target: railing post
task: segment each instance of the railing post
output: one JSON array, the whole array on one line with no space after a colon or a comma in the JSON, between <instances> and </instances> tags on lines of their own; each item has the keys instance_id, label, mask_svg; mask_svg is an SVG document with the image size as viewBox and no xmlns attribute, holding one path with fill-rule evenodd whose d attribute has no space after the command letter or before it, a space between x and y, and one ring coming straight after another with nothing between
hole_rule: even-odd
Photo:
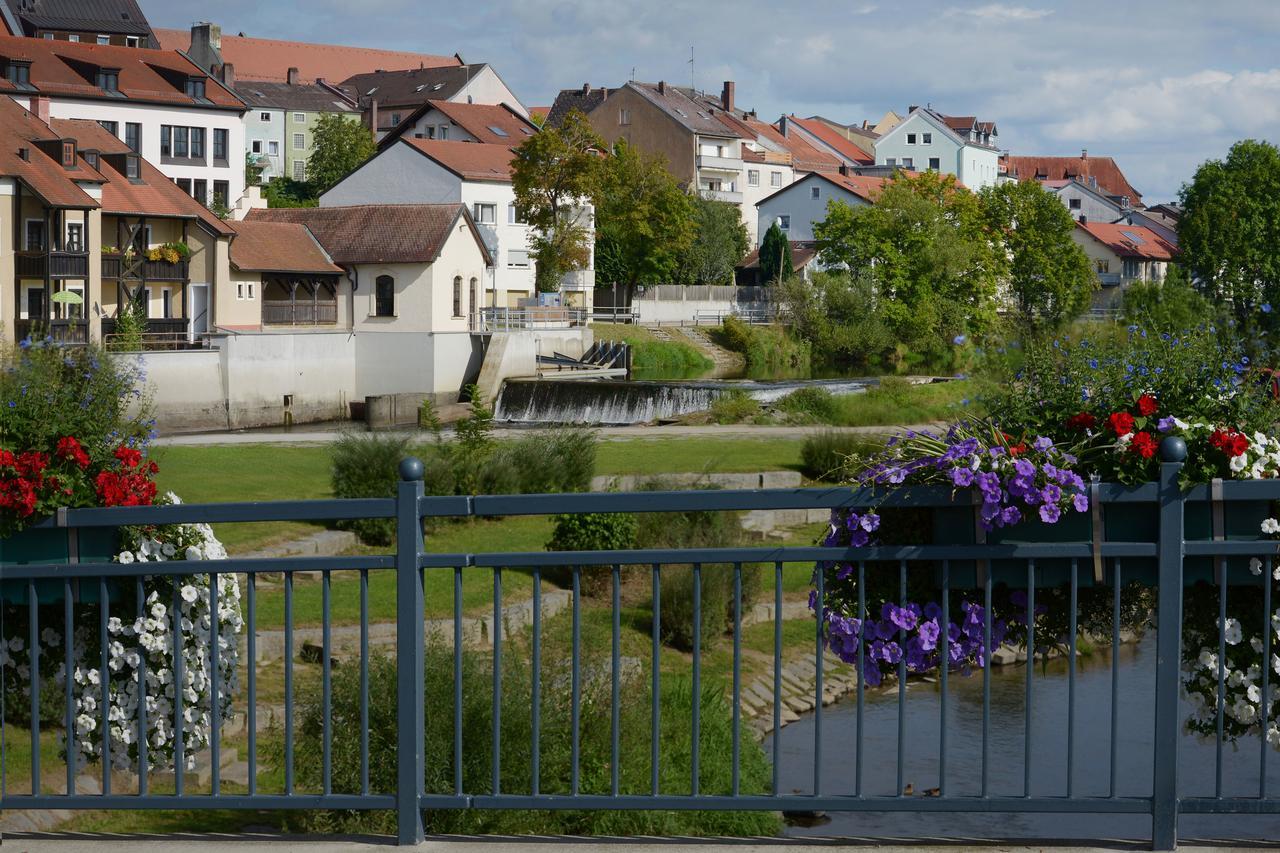
<instances>
[{"instance_id":1,"label":"railing post","mask_svg":"<svg viewBox=\"0 0 1280 853\"><path fill-rule=\"evenodd\" d=\"M1176 848L1179 805L1177 778L1179 734L1179 695L1180 687L1185 499L1179 487L1178 478L1187 453L1186 443L1180 437L1168 436L1160 444L1159 517L1157 622L1158 626L1155 695L1155 719L1152 846L1154 850L1172 850Z\"/></svg>"},{"instance_id":2,"label":"railing post","mask_svg":"<svg viewBox=\"0 0 1280 853\"><path fill-rule=\"evenodd\" d=\"M425 783L424 744L424 607L419 558L423 545L419 502L424 493L423 478L425 465L418 459L410 456L400 463L397 496L397 543L396 562L397 584L397 617L398 743L397 806L398 844L415 845L425 840L420 798Z\"/></svg>"}]
</instances>

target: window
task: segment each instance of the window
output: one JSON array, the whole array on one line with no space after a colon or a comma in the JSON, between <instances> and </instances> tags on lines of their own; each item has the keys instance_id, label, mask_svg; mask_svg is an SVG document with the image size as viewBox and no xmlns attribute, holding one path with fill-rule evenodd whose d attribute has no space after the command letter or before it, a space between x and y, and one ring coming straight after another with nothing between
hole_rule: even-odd
<instances>
[{"instance_id":1,"label":"window","mask_svg":"<svg viewBox=\"0 0 1280 853\"><path fill-rule=\"evenodd\" d=\"M205 99L206 91L206 81L202 78L188 78L185 88L185 92L187 96L195 100L201 100Z\"/></svg>"},{"instance_id":2,"label":"window","mask_svg":"<svg viewBox=\"0 0 1280 853\"><path fill-rule=\"evenodd\" d=\"M391 116L391 123L392 127L397 126L401 123L402 119L402 115L399 113L393 113Z\"/></svg>"},{"instance_id":3,"label":"window","mask_svg":"<svg viewBox=\"0 0 1280 853\"><path fill-rule=\"evenodd\" d=\"M790 226L790 216L785 214L778 217L780 221L779 226L780 230L784 231L788 231Z\"/></svg>"},{"instance_id":4,"label":"window","mask_svg":"<svg viewBox=\"0 0 1280 853\"><path fill-rule=\"evenodd\" d=\"M270 123L272 117L270 112L266 111L262 111L259 118L260 122L266 123Z\"/></svg>"},{"instance_id":5,"label":"window","mask_svg":"<svg viewBox=\"0 0 1280 853\"><path fill-rule=\"evenodd\" d=\"M244 283L237 283L237 289L236 296L237 300L244 300Z\"/></svg>"},{"instance_id":6,"label":"window","mask_svg":"<svg viewBox=\"0 0 1280 853\"><path fill-rule=\"evenodd\" d=\"M477 223L488 224L494 224L496 221L496 205L492 204L479 203L475 203L473 208L474 218Z\"/></svg>"},{"instance_id":7,"label":"window","mask_svg":"<svg viewBox=\"0 0 1280 853\"><path fill-rule=\"evenodd\" d=\"M161 292L162 305L160 318L172 318L172 288L163 288Z\"/></svg>"},{"instance_id":8,"label":"window","mask_svg":"<svg viewBox=\"0 0 1280 853\"><path fill-rule=\"evenodd\" d=\"M1069 210L1077 210L1081 209L1081 199L1077 198L1070 198L1068 204Z\"/></svg>"},{"instance_id":9,"label":"window","mask_svg":"<svg viewBox=\"0 0 1280 853\"><path fill-rule=\"evenodd\" d=\"M458 318L463 317L462 310L462 287L463 281L461 276L455 276L453 280L453 317Z\"/></svg>"},{"instance_id":10,"label":"window","mask_svg":"<svg viewBox=\"0 0 1280 853\"><path fill-rule=\"evenodd\" d=\"M1099 259L1095 261L1096 272L1104 274L1109 273L1109 260L1105 259Z\"/></svg>"},{"instance_id":11,"label":"window","mask_svg":"<svg viewBox=\"0 0 1280 853\"><path fill-rule=\"evenodd\" d=\"M139 156L135 154L131 154L126 157L126 177L131 180L140 180L140 160Z\"/></svg>"},{"instance_id":12,"label":"window","mask_svg":"<svg viewBox=\"0 0 1280 853\"><path fill-rule=\"evenodd\" d=\"M262 154L262 140L251 140L251 152L255 154Z\"/></svg>"},{"instance_id":13,"label":"window","mask_svg":"<svg viewBox=\"0 0 1280 853\"><path fill-rule=\"evenodd\" d=\"M67 232L65 249L69 252L84 252L84 223L74 222L67 224Z\"/></svg>"},{"instance_id":14,"label":"window","mask_svg":"<svg viewBox=\"0 0 1280 853\"><path fill-rule=\"evenodd\" d=\"M527 223L523 212L514 203L508 206L508 224L523 225Z\"/></svg>"},{"instance_id":15,"label":"window","mask_svg":"<svg viewBox=\"0 0 1280 853\"><path fill-rule=\"evenodd\" d=\"M306 113L293 113L293 119L294 123L299 124L306 124Z\"/></svg>"},{"instance_id":16,"label":"window","mask_svg":"<svg viewBox=\"0 0 1280 853\"><path fill-rule=\"evenodd\" d=\"M189 140L190 136L190 129L186 127L175 127L173 130L173 156L181 158L186 158L190 156Z\"/></svg>"},{"instance_id":17,"label":"window","mask_svg":"<svg viewBox=\"0 0 1280 853\"><path fill-rule=\"evenodd\" d=\"M425 134L418 134L419 138L435 139L436 135L436 130L435 126L425 126Z\"/></svg>"},{"instance_id":18,"label":"window","mask_svg":"<svg viewBox=\"0 0 1280 853\"><path fill-rule=\"evenodd\" d=\"M504 138L509 136L506 131L501 128L496 126L491 125L486 127L495 135Z\"/></svg>"},{"instance_id":19,"label":"window","mask_svg":"<svg viewBox=\"0 0 1280 853\"><path fill-rule=\"evenodd\" d=\"M770 176L770 185L773 187L782 187L782 176L781 172L773 171Z\"/></svg>"},{"instance_id":20,"label":"window","mask_svg":"<svg viewBox=\"0 0 1280 853\"><path fill-rule=\"evenodd\" d=\"M25 235L25 249L28 251L43 251L45 248L45 224L43 220L27 220Z\"/></svg>"},{"instance_id":21,"label":"window","mask_svg":"<svg viewBox=\"0 0 1280 853\"><path fill-rule=\"evenodd\" d=\"M101 120L98 122L100 126L109 131L114 136L118 136L118 122L105 120Z\"/></svg>"},{"instance_id":22,"label":"window","mask_svg":"<svg viewBox=\"0 0 1280 853\"><path fill-rule=\"evenodd\" d=\"M96 169L100 166L100 161L98 152L94 151L84 151L83 155L88 164L92 167Z\"/></svg>"},{"instance_id":23,"label":"window","mask_svg":"<svg viewBox=\"0 0 1280 853\"><path fill-rule=\"evenodd\" d=\"M202 204L208 204L208 193L207 189L208 185L207 181L202 179L197 179L193 181L192 196Z\"/></svg>"},{"instance_id":24,"label":"window","mask_svg":"<svg viewBox=\"0 0 1280 853\"><path fill-rule=\"evenodd\" d=\"M470 311L474 314L479 303L479 294L478 279L475 277L471 277L469 283L469 299Z\"/></svg>"},{"instance_id":25,"label":"window","mask_svg":"<svg viewBox=\"0 0 1280 853\"><path fill-rule=\"evenodd\" d=\"M203 160L205 156L205 129L193 127L189 129L190 131L190 156L194 159L198 159Z\"/></svg>"},{"instance_id":26,"label":"window","mask_svg":"<svg viewBox=\"0 0 1280 853\"><path fill-rule=\"evenodd\" d=\"M507 264L509 268L527 269L530 265L529 260L529 254L527 250L517 250L513 249L507 251Z\"/></svg>"},{"instance_id":27,"label":"window","mask_svg":"<svg viewBox=\"0 0 1280 853\"><path fill-rule=\"evenodd\" d=\"M1130 258L1123 261L1123 275L1127 278L1137 278L1139 275L1139 260Z\"/></svg>"},{"instance_id":28,"label":"window","mask_svg":"<svg viewBox=\"0 0 1280 853\"><path fill-rule=\"evenodd\" d=\"M110 45L110 36L108 35L98 34L96 38L96 43L99 45Z\"/></svg>"},{"instance_id":29,"label":"window","mask_svg":"<svg viewBox=\"0 0 1280 853\"><path fill-rule=\"evenodd\" d=\"M438 138L441 140L449 140L449 126L448 124L439 126L439 133Z\"/></svg>"},{"instance_id":30,"label":"window","mask_svg":"<svg viewBox=\"0 0 1280 853\"><path fill-rule=\"evenodd\" d=\"M162 125L160 129L161 135L161 139L160 148L162 157L167 157L172 155L172 127L167 125Z\"/></svg>"},{"instance_id":31,"label":"window","mask_svg":"<svg viewBox=\"0 0 1280 853\"><path fill-rule=\"evenodd\" d=\"M934 157L929 158L929 162L928 169L935 171L940 171L940 158Z\"/></svg>"},{"instance_id":32,"label":"window","mask_svg":"<svg viewBox=\"0 0 1280 853\"><path fill-rule=\"evenodd\" d=\"M275 140L268 141L268 154L272 157L277 157L279 154L279 142Z\"/></svg>"},{"instance_id":33,"label":"window","mask_svg":"<svg viewBox=\"0 0 1280 853\"><path fill-rule=\"evenodd\" d=\"M188 178L180 178L175 179L175 183L185 194L190 195L192 194L192 180ZM148 238L148 244L150 241Z\"/></svg>"},{"instance_id":34,"label":"window","mask_svg":"<svg viewBox=\"0 0 1280 853\"><path fill-rule=\"evenodd\" d=\"M119 71L115 69L99 69L96 76L96 82L98 87L109 93L118 93Z\"/></svg>"},{"instance_id":35,"label":"window","mask_svg":"<svg viewBox=\"0 0 1280 853\"><path fill-rule=\"evenodd\" d=\"M292 176L295 181L306 181L306 160L295 160L292 164Z\"/></svg>"},{"instance_id":36,"label":"window","mask_svg":"<svg viewBox=\"0 0 1280 853\"><path fill-rule=\"evenodd\" d=\"M225 208L229 206L229 182L225 181L213 181L213 206Z\"/></svg>"},{"instance_id":37,"label":"window","mask_svg":"<svg viewBox=\"0 0 1280 853\"><path fill-rule=\"evenodd\" d=\"M128 122L125 126L125 144L135 153L140 153L141 123Z\"/></svg>"},{"instance_id":38,"label":"window","mask_svg":"<svg viewBox=\"0 0 1280 853\"><path fill-rule=\"evenodd\" d=\"M902 163L903 167L907 169L912 169L914 166L913 158L903 158Z\"/></svg>"},{"instance_id":39,"label":"window","mask_svg":"<svg viewBox=\"0 0 1280 853\"><path fill-rule=\"evenodd\" d=\"M292 136L292 146L294 150L305 150L306 145L304 133L294 133Z\"/></svg>"},{"instance_id":40,"label":"window","mask_svg":"<svg viewBox=\"0 0 1280 853\"><path fill-rule=\"evenodd\" d=\"M386 275L376 277L375 286L375 316L382 317L394 317L394 297L395 283L393 277Z\"/></svg>"},{"instance_id":41,"label":"window","mask_svg":"<svg viewBox=\"0 0 1280 853\"><path fill-rule=\"evenodd\" d=\"M214 128L212 138L212 153L214 161L225 163L228 161L228 141L229 131L224 128Z\"/></svg>"},{"instance_id":42,"label":"window","mask_svg":"<svg viewBox=\"0 0 1280 853\"><path fill-rule=\"evenodd\" d=\"M77 158L76 145L74 141L62 141L62 150L61 163L64 168L72 168L76 166Z\"/></svg>"},{"instance_id":43,"label":"window","mask_svg":"<svg viewBox=\"0 0 1280 853\"><path fill-rule=\"evenodd\" d=\"M17 86L26 88L30 86L30 62L24 62L10 61L7 66L6 71L6 77L9 81Z\"/></svg>"},{"instance_id":44,"label":"window","mask_svg":"<svg viewBox=\"0 0 1280 853\"><path fill-rule=\"evenodd\" d=\"M748 170L748 186L759 186L760 178L759 170Z\"/></svg>"},{"instance_id":45,"label":"window","mask_svg":"<svg viewBox=\"0 0 1280 853\"><path fill-rule=\"evenodd\" d=\"M922 133L922 143L927 145L932 143L932 133Z\"/></svg>"},{"instance_id":46,"label":"window","mask_svg":"<svg viewBox=\"0 0 1280 853\"><path fill-rule=\"evenodd\" d=\"M820 187L815 186L811 188L811 199L816 200L820 198Z\"/></svg>"},{"instance_id":47,"label":"window","mask_svg":"<svg viewBox=\"0 0 1280 853\"><path fill-rule=\"evenodd\" d=\"M908 133L906 136L906 144L911 145L915 145L917 142L917 134L913 133Z\"/></svg>"},{"instance_id":48,"label":"window","mask_svg":"<svg viewBox=\"0 0 1280 853\"><path fill-rule=\"evenodd\" d=\"M892 167L897 165L896 158L886 158L886 165Z\"/></svg>"},{"instance_id":49,"label":"window","mask_svg":"<svg viewBox=\"0 0 1280 853\"><path fill-rule=\"evenodd\" d=\"M133 47L135 48L140 46L140 42L139 37L135 36L126 36L125 42L127 47Z\"/></svg>"},{"instance_id":50,"label":"window","mask_svg":"<svg viewBox=\"0 0 1280 853\"><path fill-rule=\"evenodd\" d=\"M618 121L619 125L631 125L631 120L629 109L619 109L619 117Z\"/></svg>"},{"instance_id":51,"label":"window","mask_svg":"<svg viewBox=\"0 0 1280 853\"><path fill-rule=\"evenodd\" d=\"M68 37L68 41L75 43L79 43L81 39L78 34L70 34Z\"/></svg>"}]
</instances>

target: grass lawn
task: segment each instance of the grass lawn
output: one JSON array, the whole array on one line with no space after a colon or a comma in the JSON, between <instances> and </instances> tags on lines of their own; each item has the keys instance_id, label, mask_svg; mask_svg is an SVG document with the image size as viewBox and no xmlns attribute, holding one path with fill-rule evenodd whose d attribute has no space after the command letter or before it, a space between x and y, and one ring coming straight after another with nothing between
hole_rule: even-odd
<instances>
[{"instance_id":1,"label":"grass lawn","mask_svg":"<svg viewBox=\"0 0 1280 853\"><path fill-rule=\"evenodd\" d=\"M977 396L978 389L975 382L965 380L919 385L906 385L901 382L887 382L881 386L870 388L863 394L837 396L837 413L830 423L836 426L879 426L917 424L953 418L961 414L975 415L980 414L972 400ZM965 400L971 401L967 406Z\"/></svg>"},{"instance_id":2,"label":"grass lawn","mask_svg":"<svg viewBox=\"0 0 1280 853\"><path fill-rule=\"evenodd\" d=\"M794 469L799 468L802 440L774 438L766 439L733 439L708 437L704 439L694 438L603 441L598 447L596 473L600 475L689 472L746 472Z\"/></svg>"},{"instance_id":3,"label":"grass lawn","mask_svg":"<svg viewBox=\"0 0 1280 853\"><path fill-rule=\"evenodd\" d=\"M633 372L636 378L654 380L698 378L714 368L714 363L691 344L678 340L661 340L645 327L628 324L595 323L593 327L596 340L622 341L631 344L633 356Z\"/></svg>"}]
</instances>

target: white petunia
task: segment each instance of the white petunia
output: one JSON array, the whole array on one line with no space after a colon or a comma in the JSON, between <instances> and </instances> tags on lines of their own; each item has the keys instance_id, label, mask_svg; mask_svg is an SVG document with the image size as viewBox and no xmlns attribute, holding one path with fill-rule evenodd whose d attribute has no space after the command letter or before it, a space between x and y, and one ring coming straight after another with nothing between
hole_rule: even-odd
<instances>
[{"instance_id":1,"label":"white petunia","mask_svg":"<svg viewBox=\"0 0 1280 853\"><path fill-rule=\"evenodd\" d=\"M1242 630L1239 621L1228 617L1224 625L1224 636L1227 643L1234 646L1242 641Z\"/></svg>"},{"instance_id":2,"label":"white petunia","mask_svg":"<svg viewBox=\"0 0 1280 853\"><path fill-rule=\"evenodd\" d=\"M1261 530L1264 534L1273 535L1280 532L1280 521L1274 518L1266 518L1261 524Z\"/></svg>"},{"instance_id":3,"label":"white petunia","mask_svg":"<svg viewBox=\"0 0 1280 853\"><path fill-rule=\"evenodd\" d=\"M117 562L124 564L131 564L135 562L134 554L130 551L123 551L117 557Z\"/></svg>"},{"instance_id":4,"label":"white petunia","mask_svg":"<svg viewBox=\"0 0 1280 853\"><path fill-rule=\"evenodd\" d=\"M1256 576L1261 574L1263 565L1261 560L1255 557L1252 557L1249 562L1249 568L1251 573Z\"/></svg>"}]
</instances>

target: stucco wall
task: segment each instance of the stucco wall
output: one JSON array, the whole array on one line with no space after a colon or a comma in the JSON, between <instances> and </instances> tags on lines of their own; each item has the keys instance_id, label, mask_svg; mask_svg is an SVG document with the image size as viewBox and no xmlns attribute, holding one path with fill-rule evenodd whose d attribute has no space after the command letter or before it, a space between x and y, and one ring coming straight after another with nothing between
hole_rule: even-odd
<instances>
[{"instance_id":1,"label":"stucco wall","mask_svg":"<svg viewBox=\"0 0 1280 853\"><path fill-rule=\"evenodd\" d=\"M792 241L813 241L813 224L827 219L827 205L833 200L843 201L851 206L865 206L868 202L853 193L836 186L828 181L810 174L797 180L785 190L760 203L757 208L757 228L761 240L778 216L790 215L790 228L783 233ZM819 197L814 199L811 192L815 186L819 189Z\"/></svg>"},{"instance_id":2,"label":"stucco wall","mask_svg":"<svg viewBox=\"0 0 1280 853\"><path fill-rule=\"evenodd\" d=\"M640 94L625 88L609 91L608 97L588 115L593 128L610 144L620 138L643 151L660 155L666 159L668 171L683 185L695 180L695 137ZM630 125L620 124L620 112L623 108L630 112Z\"/></svg>"}]
</instances>

